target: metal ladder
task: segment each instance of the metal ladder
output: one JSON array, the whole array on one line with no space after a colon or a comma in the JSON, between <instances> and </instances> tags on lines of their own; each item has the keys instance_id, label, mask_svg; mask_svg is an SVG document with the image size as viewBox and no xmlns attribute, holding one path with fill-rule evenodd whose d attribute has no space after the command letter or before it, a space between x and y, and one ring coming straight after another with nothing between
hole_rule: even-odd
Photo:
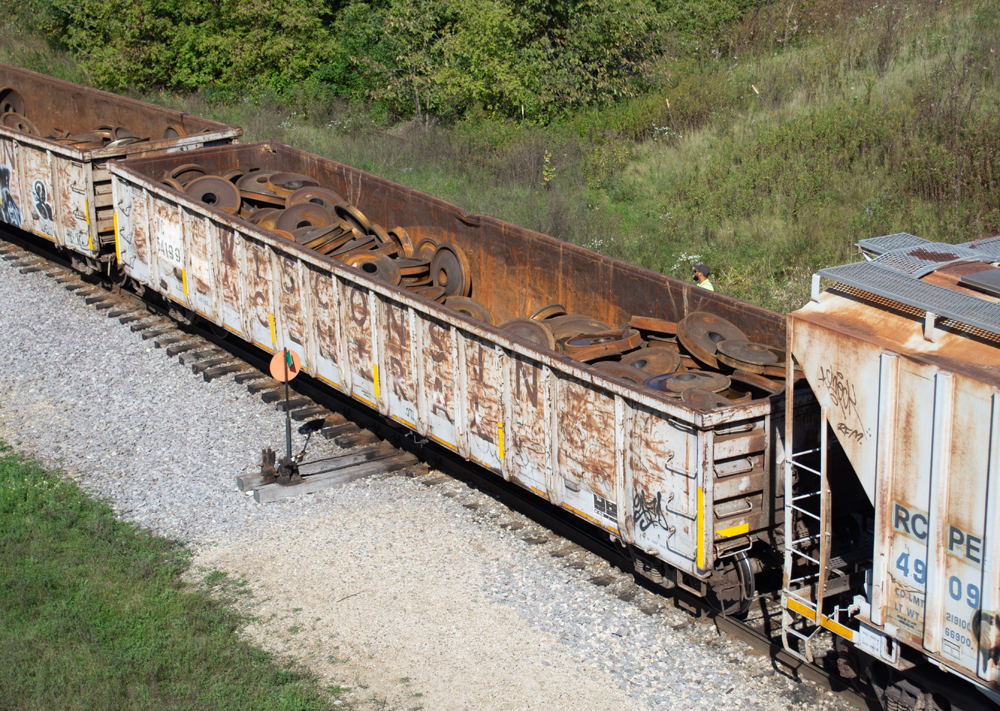
<instances>
[{"instance_id":1,"label":"metal ladder","mask_svg":"<svg viewBox=\"0 0 1000 711\"><path fill-rule=\"evenodd\" d=\"M797 658L813 663L811 640L821 626L824 597L830 559L831 539L830 524L831 520L830 495L827 466L829 440L828 411L825 407L821 409L821 428L820 447L800 452L792 452L785 464L785 534L786 538L782 598L782 638L784 649ZM818 451L820 455L820 469L816 470L797 461ZM815 571L794 577L796 565L815 566ZM802 529L816 532L797 538L800 522L806 524ZM819 559L806 552L818 542ZM798 493L793 490L794 472L799 472ZM806 506L818 500L819 515Z\"/></svg>"}]
</instances>

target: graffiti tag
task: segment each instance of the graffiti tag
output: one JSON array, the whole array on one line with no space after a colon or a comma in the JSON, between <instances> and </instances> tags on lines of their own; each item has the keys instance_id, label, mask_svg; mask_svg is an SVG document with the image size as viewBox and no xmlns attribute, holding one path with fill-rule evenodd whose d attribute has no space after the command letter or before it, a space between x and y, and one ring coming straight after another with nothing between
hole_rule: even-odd
<instances>
[{"instance_id":1,"label":"graffiti tag","mask_svg":"<svg viewBox=\"0 0 1000 711\"><path fill-rule=\"evenodd\" d=\"M10 187L12 171L9 165L0 165L0 219L7 223L20 228L22 224L20 207L15 199Z\"/></svg>"},{"instance_id":2,"label":"graffiti tag","mask_svg":"<svg viewBox=\"0 0 1000 711\"><path fill-rule=\"evenodd\" d=\"M637 489L633 495L633 522L643 533L654 525L668 531L668 526L662 503L662 493L658 493L654 496L647 499L646 492Z\"/></svg>"},{"instance_id":3,"label":"graffiti tag","mask_svg":"<svg viewBox=\"0 0 1000 711\"><path fill-rule=\"evenodd\" d=\"M829 367L821 367L818 383L824 385L828 389L833 405L839 408L845 417L853 414L858 417L856 390L854 385L839 371L834 371Z\"/></svg>"},{"instance_id":4,"label":"graffiti tag","mask_svg":"<svg viewBox=\"0 0 1000 711\"><path fill-rule=\"evenodd\" d=\"M865 437L864 432L850 427L844 423L838 423L836 430L843 435L846 440L853 440L856 442L861 442Z\"/></svg>"}]
</instances>

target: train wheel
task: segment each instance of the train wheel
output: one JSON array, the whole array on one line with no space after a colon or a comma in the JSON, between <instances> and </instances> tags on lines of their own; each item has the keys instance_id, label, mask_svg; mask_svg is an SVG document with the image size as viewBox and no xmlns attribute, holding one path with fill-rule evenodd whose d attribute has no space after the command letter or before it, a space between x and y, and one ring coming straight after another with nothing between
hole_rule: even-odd
<instances>
[{"instance_id":1,"label":"train wheel","mask_svg":"<svg viewBox=\"0 0 1000 711\"><path fill-rule=\"evenodd\" d=\"M727 616L742 616L748 611L755 593L755 580L752 566L748 554L744 551L720 560L708 583L709 589L707 598L710 605Z\"/></svg>"}]
</instances>

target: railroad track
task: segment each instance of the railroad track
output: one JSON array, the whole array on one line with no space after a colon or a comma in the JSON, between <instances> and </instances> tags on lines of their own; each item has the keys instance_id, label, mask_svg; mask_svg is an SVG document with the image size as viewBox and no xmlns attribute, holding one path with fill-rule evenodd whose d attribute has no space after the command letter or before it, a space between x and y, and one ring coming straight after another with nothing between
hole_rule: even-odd
<instances>
[{"instance_id":1,"label":"railroad track","mask_svg":"<svg viewBox=\"0 0 1000 711\"><path fill-rule=\"evenodd\" d=\"M264 484L257 475L243 475L236 484L243 491L253 490L256 501L265 503L324 489L366 476L393 471L424 479L431 486L455 479L485 493L555 534L597 555L627 575L634 573L631 558L607 535L516 486L474 466L455 453L420 437L332 388L303 374L296 380L287 403L294 421L325 420L319 433L347 451L341 456L303 463L303 483L292 485ZM99 275L86 276L75 271L69 261L45 243L23 233L0 229L0 258L18 268L21 273L42 273L90 305L125 324L138 336L210 381L227 376L281 411L286 409L284 386L267 374L271 354L197 323L190 323L156 294L138 295ZM880 708L873 696L863 694L838 675L832 659L829 667L800 660L784 651L780 638L780 604L774 594L757 596L745 621L711 611L703 601L676 588L666 591L635 575L636 584L672 600L676 606L697 617L709 618L719 631L748 644L757 652L769 656L777 672L801 681L806 680L843 697L858 708ZM428 477L432 469L444 476Z\"/></svg>"}]
</instances>

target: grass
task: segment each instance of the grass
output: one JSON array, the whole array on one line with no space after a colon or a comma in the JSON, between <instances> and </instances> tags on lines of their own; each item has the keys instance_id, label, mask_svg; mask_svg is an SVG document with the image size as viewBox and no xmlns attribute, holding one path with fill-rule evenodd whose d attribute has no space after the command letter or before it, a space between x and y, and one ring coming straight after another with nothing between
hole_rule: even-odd
<instances>
[{"instance_id":1,"label":"grass","mask_svg":"<svg viewBox=\"0 0 1000 711\"><path fill-rule=\"evenodd\" d=\"M599 110L585 110L547 127L496 122L474 113L455 123L422 128L381 123L365 105L289 99L283 106L254 100L210 105L203 96L145 95L146 99L244 126L246 140L276 139L348 163L458 204L468 212L489 214L685 280L695 260L709 263L717 290L783 312L796 308L808 298L810 274L818 268L855 259L854 243L863 238L902 230L940 241L962 241L1000 233L1000 8L989 0L884 0L775 0L730 29L719 45L728 51L713 58L688 54L662 60L659 87L652 93ZM18 49L25 62L36 55Z\"/></svg>"},{"instance_id":2,"label":"grass","mask_svg":"<svg viewBox=\"0 0 1000 711\"><path fill-rule=\"evenodd\" d=\"M306 672L278 662L267 653L242 641L238 633L247 618L227 601L244 594L240 584L217 572L210 573L198 589L180 582L191 557L183 547L118 520L107 505L91 500L75 485L16 455L5 443L0 446L0 626L0 709L115 709L281 709L307 711L331 708L329 697Z\"/></svg>"}]
</instances>

